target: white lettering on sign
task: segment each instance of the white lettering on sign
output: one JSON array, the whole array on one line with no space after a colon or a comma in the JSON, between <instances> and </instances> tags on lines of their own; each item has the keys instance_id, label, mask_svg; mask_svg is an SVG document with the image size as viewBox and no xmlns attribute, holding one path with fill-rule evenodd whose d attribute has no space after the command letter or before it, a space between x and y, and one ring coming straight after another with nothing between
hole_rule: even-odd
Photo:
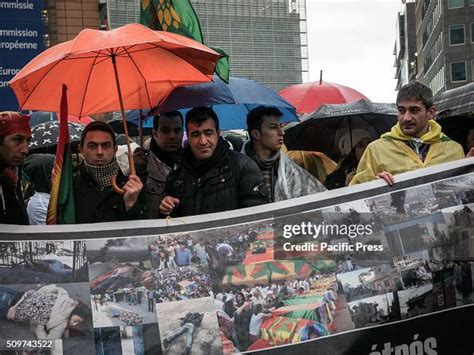
<instances>
[{"instance_id":1,"label":"white lettering on sign","mask_svg":"<svg viewBox=\"0 0 474 355\"><path fill-rule=\"evenodd\" d=\"M34 10L34 3L30 3L29 0L23 1L18 0L14 1L0 1L0 9L4 9L23 10Z\"/></svg>"},{"instance_id":2,"label":"white lettering on sign","mask_svg":"<svg viewBox=\"0 0 474 355\"><path fill-rule=\"evenodd\" d=\"M24 42L17 41L13 42L0 42L0 49L6 49L10 50L21 49L38 49L38 43L32 42Z\"/></svg>"},{"instance_id":3,"label":"white lettering on sign","mask_svg":"<svg viewBox=\"0 0 474 355\"><path fill-rule=\"evenodd\" d=\"M0 36L7 37L38 37L38 31L34 30L24 29L20 29L16 28L14 29L0 29Z\"/></svg>"}]
</instances>

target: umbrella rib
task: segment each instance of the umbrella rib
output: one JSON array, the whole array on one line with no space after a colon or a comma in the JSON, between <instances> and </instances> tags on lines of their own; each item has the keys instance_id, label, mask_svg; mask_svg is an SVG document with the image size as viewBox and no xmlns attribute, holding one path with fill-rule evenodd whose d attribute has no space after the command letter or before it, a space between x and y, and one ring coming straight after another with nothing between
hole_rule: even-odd
<instances>
[{"instance_id":1,"label":"umbrella rib","mask_svg":"<svg viewBox=\"0 0 474 355\"><path fill-rule=\"evenodd\" d=\"M159 46L152 43L149 43L153 46L157 48L160 48L168 52L174 56L179 58L181 59L200 72L205 76L207 76L202 70L193 65L184 58L176 53L166 48L162 47ZM216 62L214 63L214 67L213 74L215 71L215 69L217 65L217 59ZM213 81L212 79L209 81Z\"/></svg>"},{"instance_id":2,"label":"umbrella rib","mask_svg":"<svg viewBox=\"0 0 474 355\"><path fill-rule=\"evenodd\" d=\"M86 84L83 95L81 103L81 107L79 113L79 117L83 116L82 115L84 105L85 101L85 97L87 93L88 86L90 81L90 78L92 74L92 71L94 67L96 64L97 59L99 56L100 52L98 52L96 57L95 57L94 61L91 66L90 69L87 79Z\"/></svg>"},{"instance_id":3,"label":"umbrella rib","mask_svg":"<svg viewBox=\"0 0 474 355\"><path fill-rule=\"evenodd\" d=\"M143 74L137 65L135 61L131 55L129 53L126 48L123 48L124 52L126 52L126 53L136 68L142 78L144 82L145 87L148 101L149 103L149 107L152 107L151 99L149 93L147 85L147 82Z\"/></svg>"},{"instance_id":4,"label":"umbrella rib","mask_svg":"<svg viewBox=\"0 0 474 355\"><path fill-rule=\"evenodd\" d=\"M25 105L35 90L38 86L49 73L61 62L59 61L57 61L43 76L37 83L30 92L21 106L20 109Z\"/></svg>"}]
</instances>

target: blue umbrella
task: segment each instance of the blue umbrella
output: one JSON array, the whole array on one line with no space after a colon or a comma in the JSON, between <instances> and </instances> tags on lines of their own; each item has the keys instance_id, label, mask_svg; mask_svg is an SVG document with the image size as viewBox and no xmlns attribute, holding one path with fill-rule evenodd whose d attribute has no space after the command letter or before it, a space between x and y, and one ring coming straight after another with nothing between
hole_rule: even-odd
<instances>
[{"instance_id":1,"label":"blue umbrella","mask_svg":"<svg viewBox=\"0 0 474 355\"><path fill-rule=\"evenodd\" d=\"M176 110L180 110L184 115L190 108L198 106L212 106L219 118L221 130L242 129L246 129L246 115L252 109L260 105L277 107L283 114L282 119L283 122L297 122L298 119L295 108L280 96L269 88L264 85L248 79L231 77L228 85L215 75L213 82L177 88L172 93L166 100L162 106L158 108L159 112L164 112ZM152 119L144 121L143 127L152 127Z\"/></svg>"}]
</instances>

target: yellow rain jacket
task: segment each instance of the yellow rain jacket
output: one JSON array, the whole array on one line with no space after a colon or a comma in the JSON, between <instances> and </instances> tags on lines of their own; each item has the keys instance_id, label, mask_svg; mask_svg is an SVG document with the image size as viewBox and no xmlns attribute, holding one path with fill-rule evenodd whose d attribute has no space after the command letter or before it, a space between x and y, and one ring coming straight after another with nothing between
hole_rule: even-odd
<instances>
[{"instance_id":1,"label":"yellow rain jacket","mask_svg":"<svg viewBox=\"0 0 474 355\"><path fill-rule=\"evenodd\" d=\"M406 142L412 140L413 137L405 135L402 131L398 123L388 132L382 135L381 138L371 143L366 149L359 163L357 172L350 184L353 185L370 181L376 179L377 174L383 171L387 171L394 175L459 159L464 158L464 153L461 145L451 139L441 132L441 126L433 120L429 120L429 131L419 138L424 143L429 144L429 148L424 163Z\"/></svg>"}]
</instances>

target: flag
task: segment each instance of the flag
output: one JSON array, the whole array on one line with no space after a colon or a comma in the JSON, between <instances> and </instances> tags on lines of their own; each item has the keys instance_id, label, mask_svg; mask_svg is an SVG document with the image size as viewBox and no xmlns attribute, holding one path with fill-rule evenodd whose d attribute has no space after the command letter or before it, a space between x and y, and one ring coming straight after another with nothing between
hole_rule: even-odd
<instances>
[{"instance_id":1,"label":"flag","mask_svg":"<svg viewBox=\"0 0 474 355\"><path fill-rule=\"evenodd\" d=\"M176 33L193 39L204 44L200 23L196 13L189 0L141 0L140 19L140 23L152 29ZM228 56L222 49L210 47L222 55L217 63L215 71L218 76L225 82L229 83L229 61Z\"/></svg>"},{"instance_id":2,"label":"flag","mask_svg":"<svg viewBox=\"0 0 474 355\"><path fill-rule=\"evenodd\" d=\"M52 183L51 194L48 208L47 219L47 224L71 224L75 223L75 208L73 184L72 165L72 160L68 124L67 87L63 84L62 90L60 119L59 128L59 136L54 167L52 174Z\"/></svg>"}]
</instances>

